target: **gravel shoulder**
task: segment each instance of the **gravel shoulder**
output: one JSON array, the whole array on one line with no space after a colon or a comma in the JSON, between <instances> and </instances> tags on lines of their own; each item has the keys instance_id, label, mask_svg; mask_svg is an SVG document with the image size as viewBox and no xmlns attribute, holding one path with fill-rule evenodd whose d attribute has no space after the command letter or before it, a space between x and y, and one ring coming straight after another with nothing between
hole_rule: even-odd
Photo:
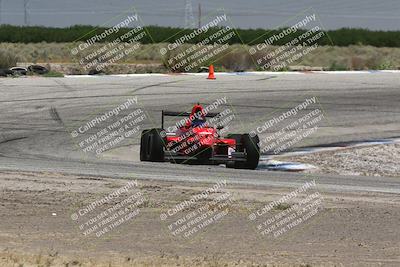
<instances>
[{"instance_id":1,"label":"gravel shoulder","mask_svg":"<svg viewBox=\"0 0 400 267\"><path fill-rule=\"evenodd\" d=\"M400 266L399 220L400 216L400 196L395 194L367 193L328 193L317 189L323 198L322 209L313 217L280 236L261 236L255 224L249 220L249 214L288 193L291 189L230 185L197 202L195 206L201 206L228 191L233 198L227 209L229 213L219 221L210 225L191 237L174 236L168 229L168 222L160 220L160 214L214 185L198 183L165 182L127 178L121 179L39 172L21 172L1 171L0 176L0 215L0 266L207 266L336 266L342 264L346 266ZM83 235L76 221L72 220L72 214L133 181L138 181L138 189L147 200L140 206L140 215L99 237ZM281 206L272 212L277 214L286 208ZM104 206L110 207L116 203L108 203Z\"/></svg>"},{"instance_id":2,"label":"gravel shoulder","mask_svg":"<svg viewBox=\"0 0 400 267\"><path fill-rule=\"evenodd\" d=\"M280 159L310 164L318 168L307 171L307 172L331 174L346 175L369 176L389 176L400 177L400 144L386 144L384 145L377 145L365 147L353 148L348 148L335 151L326 152L322 152L299 156L284 157Z\"/></svg>"}]
</instances>

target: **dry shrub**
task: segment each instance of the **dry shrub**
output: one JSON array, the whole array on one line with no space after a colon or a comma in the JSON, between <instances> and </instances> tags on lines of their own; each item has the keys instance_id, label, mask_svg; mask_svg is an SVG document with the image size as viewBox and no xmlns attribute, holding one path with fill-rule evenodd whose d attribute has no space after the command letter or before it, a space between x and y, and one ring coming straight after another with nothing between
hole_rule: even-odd
<instances>
[{"instance_id":1,"label":"dry shrub","mask_svg":"<svg viewBox=\"0 0 400 267\"><path fill-rule=\"evenodd\" d=\"M6 50L2 49L1 51L0 49L0 68L4 68L9 69L7 68L15 67L18 60L18 59L15 55L10 52Z\"/></svg>"},{"instance_id":2,"label":"dry shrub","mask_svg":"<svg viewBox=\"0 0 400 267\"><path fill-rule=\"evenodd\" d=\"M242 48L240 49L231 49L231 51L221 58L218 62L218 64L222 65L225 69L232 71L238 72L242 72L248 70L253 69L256 67L250 54Z\"/></svg>"},{"instance_id":3,"label":"dry shrub","mask_svg":"<svg viewBox=\"0 0 400 267\"><path fill-rule=\"evenodd\" d=\"M333 70L352 69L358 70L369 69L396 69L400 68L400 48L391 48L383 47L379 48L370 46L358 46L355 45L347 47L323 46L318 47L315 51L304 56L291 65L298 65L320 67ZM46 43L41 43L30 44L14 43L0 43L0 68L6 68L15 66L16 62L45 64L46 63L78 63L79 58L73 58L70 52L71 48L77 45L72 43ZM230 53L223 56L216 62L213 62L217 70L240 71L259 69L253 61L249 54L247 45L231 45L229 49ZM160 49L166 46L165 42L157 44L146 44L141 46L137 51L122 59L117 63L124 63L145 64L151 63L160 64L164 60L160 53ZM261 58L268 53L276 49L278 47L271 46L264 50L258 52L253 56L254 60ZM99 49L103 44L94 44L92 48L85 52L86 54L95 49ZM168 59L176 55L176 51L173 51L165 56ZM181 49L186 49L192 45L184 44ZM204 67L209 65L210 61L201 63ZM78 68L72 73L79 73L83 71ZM136 70L130 69L128 72L136 73ZM159 71L154 68L154 72ZM191 69L192 72L197 70ZM215 60L214 56L211 60ZM267 63L263 61L262 64Z\"/></svg>"},{"instance_id":4,"label":"dry shrub","mask_svg":"<svg viewBox=\"0 0 400 267\"><path fill-rule=\"evenodd\" d=\"M354 57L351 57L350 65L352 70L363 70L367 68L366 65L366 60L362 58L357 56L352 56Z\"/></svg>"}]
</instances>

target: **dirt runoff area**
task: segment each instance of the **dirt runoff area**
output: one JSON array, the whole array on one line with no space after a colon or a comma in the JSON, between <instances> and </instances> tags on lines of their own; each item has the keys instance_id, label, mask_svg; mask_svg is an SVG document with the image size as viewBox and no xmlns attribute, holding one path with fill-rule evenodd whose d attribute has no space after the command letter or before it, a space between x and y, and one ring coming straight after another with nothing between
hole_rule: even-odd
<instances>
[{"instance_id":1,"label":"dirt runoff area","mask_svg":"<svg viewBox=\"0 0 400 267\"><path fill-rule=\"evenodd\" d=\"M334 151L322 152L299 156L283 157L284 160L311 164L317 168L308 170L305 172L322 173L326 173L343 175L372 176L396 176L400 177L400 144L395 144L377 145L365 147L346 148Z\"/></svg>"},{"instance_id":2,"label":"dirt runoff area","mask_svg":"<svg viewBox=\"0 0 400 267\"><path fill-rule=\"evenodd\" d=\"M366 193L329 193L319 190L311 181L298 188L286 189L232 185L229 181L222 180L214 184L182 183L141 180L139 176L118 179L50 173L11 172L1 171L0 176L0 266L400 266L400 196L392 194Z\"/></svg>"}]
</instances>

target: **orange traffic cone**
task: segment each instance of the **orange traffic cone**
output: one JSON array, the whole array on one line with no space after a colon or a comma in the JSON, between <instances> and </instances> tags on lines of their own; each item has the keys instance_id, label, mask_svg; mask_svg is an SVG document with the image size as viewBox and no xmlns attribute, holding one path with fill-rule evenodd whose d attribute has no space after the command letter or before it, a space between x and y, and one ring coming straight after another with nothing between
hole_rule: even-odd
<instances>
[{"instance_id":1,"label":"orange traffic cone","mask_svg":"<svg viewBox=\"0 0 400 267\"><path fill-rule=\"evenodd\" d=\"M209 74L207 79L210 79L215 80L216 78L214 72L214 66L212 65L210 65L209 70Z\"/></svg>"}]
</instances>

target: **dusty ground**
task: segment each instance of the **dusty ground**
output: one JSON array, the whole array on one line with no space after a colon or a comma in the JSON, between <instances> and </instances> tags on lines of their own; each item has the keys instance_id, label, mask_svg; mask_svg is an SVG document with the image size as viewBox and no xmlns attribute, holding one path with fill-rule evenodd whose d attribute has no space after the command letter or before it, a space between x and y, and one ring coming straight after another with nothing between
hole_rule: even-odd
<instances>
[{"instance_id":1,"label":"dusty ground","mask_svg":"<svg viewBox=\"0 0 400 267\"><path fill-rule=\"evenodd\" d=\"M377 145L365 147L344 149L336 151L315 153L301 156L285 157L283 158L286 160L310 164L317 167L310 172L346 175L380 176L400 176L400 144L388 144L386 145Z\"/></svg>"},{"instance_id":2,"label":"dusty ground","mask_svg":"<svg viewBox=\"0 0 400 267\"><path fill-rule=\"evenodd\" d=\"M53 173L23 173L1 171L0 176L0 266L206 266L400 266L400 228L400 196L393 194L363 193L328 193L315 189L323 196L322 208L315 216L282 235L277 237L260 235L254 223L248 219L248 215L273 200L277 200L292 190L258 187L229 185L225 188L196 203L197 208L228 191L234 200L226 209L230 212L219 221L208 226L189 238L174 236L168 229L168 222L160 220L160 215L180 202L186 200L210 186L205 184L179 183L142 180L138 177L126 177L130 179L113 179L101 177L78 176ZM146 199L140 206L140 215L99 237L94 235L84 236L79 228L79 224L70 217L78 210L120 188L134 179L138 179L138 189ZM287 207L276 207L272 213L277 214ZM117 203L112 201L99 208L108 208ZM289 207L297 202L289 202Z\"/></svg>"}]
</instances>

